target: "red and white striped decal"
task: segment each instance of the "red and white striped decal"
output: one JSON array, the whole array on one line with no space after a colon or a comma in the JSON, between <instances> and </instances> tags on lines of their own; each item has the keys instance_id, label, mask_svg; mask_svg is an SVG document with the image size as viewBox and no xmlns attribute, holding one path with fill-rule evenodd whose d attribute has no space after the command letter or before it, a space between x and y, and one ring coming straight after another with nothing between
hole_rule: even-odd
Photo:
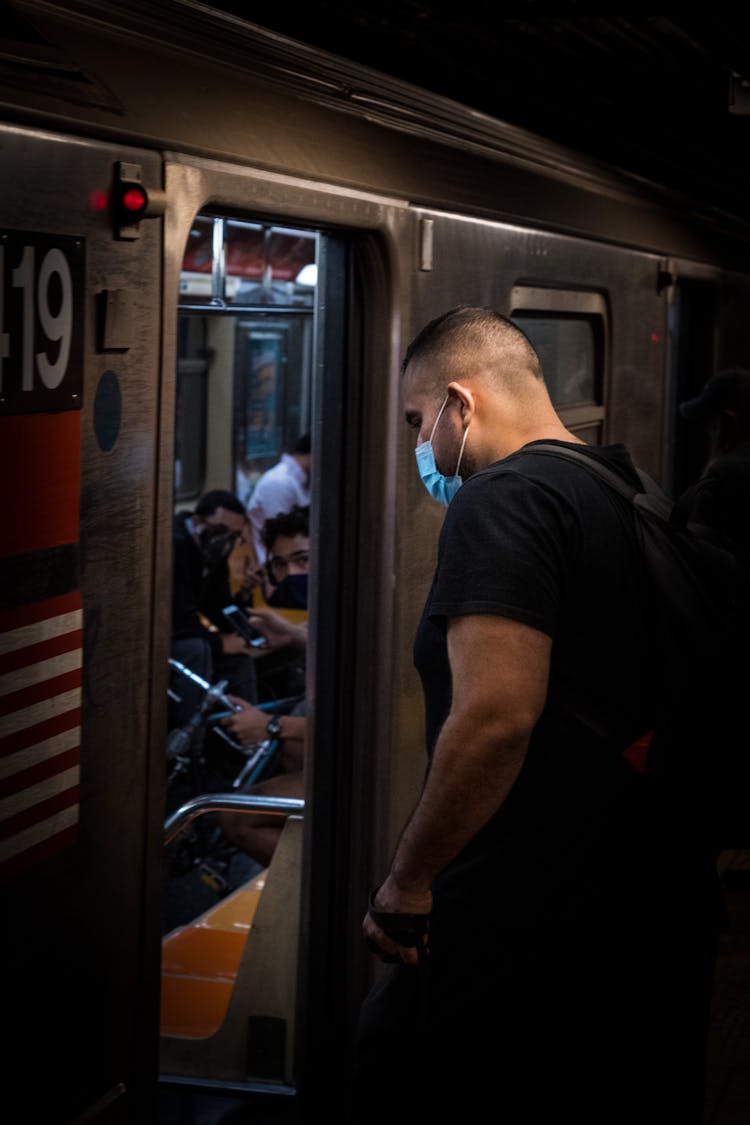
<instances>
[{"instance_id":1,"label":"red and white striped decal","mask_svg":"<svg viewBox=\"0 0 750 1125\"><path fill-rule=\"evenodd\" d=\"M82 646L82 602L79 590L53 598L0 612L0 878L13 877L75 841L78 825Z\"/></svg>"}]
</instances>

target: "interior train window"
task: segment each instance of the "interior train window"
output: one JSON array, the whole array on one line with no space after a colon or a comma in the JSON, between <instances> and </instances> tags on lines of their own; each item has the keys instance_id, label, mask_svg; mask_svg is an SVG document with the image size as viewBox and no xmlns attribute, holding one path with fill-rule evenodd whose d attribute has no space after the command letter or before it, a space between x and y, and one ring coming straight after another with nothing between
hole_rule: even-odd
<instances>
[{"instance_id":1,"label":"interior train window","mask_svg":"<svg viewBox=\"0 0 750 1125\"><path fill-rule=\"evenodd\" d=\"M314 232L220 216L199 215L192 224L184 254L179 291L176 430L175 435L175 498L178 506L188 506L210 488L231 488L246 502L258 478L309 429L313 338L313 317L317 275L318 235Z\"/></svg>"},{"instance_id":2,"label":"interior train window","mask_svg":"<svg viewBox=\"0 0 750 1125\"><path fill-rule=\"evenodd\" d=\"M604 299L601 294L518 286L513 289L511 319L526 333L539 355L547 386L556 409L569 429L587 442L596 444L604 441L607 338L607 311Z\"/></svg>"},{"instance_id":3,"label":"interior train window","mask_svg":"<svg viewBox=\"0 0 750 1125\"><path fill-rule=\"evenodd\" d=\"M224 297L229 302L240 304L255 303L263 306L271 304L308 308L312 307L316 277L316 237L309 232L229 220L225 224L224 253L225 261Z\"/></svg>"}]
</instances>

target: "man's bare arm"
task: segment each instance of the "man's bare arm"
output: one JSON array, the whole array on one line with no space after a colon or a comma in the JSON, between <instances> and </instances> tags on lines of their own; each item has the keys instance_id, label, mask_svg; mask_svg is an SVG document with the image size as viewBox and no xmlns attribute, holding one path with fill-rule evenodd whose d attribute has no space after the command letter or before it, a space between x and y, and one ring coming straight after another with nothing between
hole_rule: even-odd
<instances>
[{"instance_id":1,"label":"man's bare arm","mask_svg":"<svg viewBox=\"0 0 750 1125\"><path fill-rule=\"evenodd\" d=\"M377 908L387 912L424 913L431 908L430 886L435 876L460 852L501 806L521 769L531 733L543 709L547 690L551 640L546 634L510 619L486 615L474 615L450 619L447 636L453 686L451 710L438 739L421 799L402 833L388 876L376 895ZM414 951L395 947L367 917L364 934L389 952L397 952L407 963L417 959Z\"/></svg>"}]
</instances>

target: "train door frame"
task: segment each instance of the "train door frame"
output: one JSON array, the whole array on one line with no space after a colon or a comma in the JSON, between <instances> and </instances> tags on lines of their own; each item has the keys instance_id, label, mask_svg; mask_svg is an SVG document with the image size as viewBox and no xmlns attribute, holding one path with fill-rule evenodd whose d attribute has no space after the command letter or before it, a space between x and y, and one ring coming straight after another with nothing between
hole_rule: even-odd
<instances>
[{"instance_id":1,"label":"train door frame","mask_svg":"<svg viewBox=\"0 0 750 1125\"><path fill-rule=\"evenodd\" d=\"M733 270L681 259L669 259L660 264L660 282L668 301L667 317L669 349L666 363L663 450L663 479L666 490L675 498L694 481L703 469L708 453L708 436L704 428L688 425L680 416L679 403L697 393L712 374L721 367L746 366L750 340L745 311L748 297L748 277ZM692 352L697 339L699 356L697 360Z\"/></svg>"},{"instance_id":2,"label":"train door frame","mask_svg":"<svg viewBox=\"0 0 750 1125\"><path fill-rule=\"evenodd\" d=\"M320 578L310 606L309 676L313 730L313 769L309 771L306 805L301 933L311 935L300 955L297 1033L297 1100L307 1113L324 1106L329 1113L340 1089L335 1081L347 1057L356 1012L369 973L369 957L358 933L372 869L380 859L369 852L374 780L375 745L388 746L392 717L384 702L391 697L389 649L393 631L392 586L394 535L385 514L394 479L397 447L398 341L392 328L400 252L408 246L408 268L412 268L414 216L404 201L384 199L178 154L165 153L165 187L169 203L165 223L163 377L162 382L158 518L159 538L155 575L154 646L160 652L169 629L174 420L176 333L179 276L188 230L196 215L208 211L322 231L313 389L313 468L311 526L312 565ZM373 535L377 536L379 567L364 580L359 561L371 554ZM153 693L166 695L166 675L160 675L157 660ZM372 635L380 636L377 665L372 664ZM335 293L337 276L348 276L346 290ZM315 754L314 746L334 746L334 755ZM324 601L326 628L318 628Z\"/></svg>"},{"instance_id":3,"label":"train door frame","mask_svg":"<svg viewBox=\"0 0 750 1125\"><path fill-rule=\"evenodd\" d=\"M714 369L717 328L718 296L718 277L684 270L671 277L668 312L669 336L669 352L666 385L667 408L665 412L665 480L668 490L675 498L697 479L704 467L708 451L707 436L703 429L688 425L680 416L679 403L697 394Z\"/></svg>"}]
</instances>

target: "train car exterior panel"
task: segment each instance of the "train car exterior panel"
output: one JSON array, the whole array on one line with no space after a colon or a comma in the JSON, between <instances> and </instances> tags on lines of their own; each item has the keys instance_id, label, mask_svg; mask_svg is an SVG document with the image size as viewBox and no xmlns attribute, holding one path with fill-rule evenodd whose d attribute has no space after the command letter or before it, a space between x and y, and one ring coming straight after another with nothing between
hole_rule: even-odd
<instances>
[{"instance_id":1,"label":"train car exterior panel","mask_svg":"<svg viewBox=\"0 0 750 1125\"><path fill-rule=\"evenodd\" d=\"M130 1035L143 1016L139 1006L153 993L142 976L146 920L143 876L152 863L147 854L149 717L144 689L150 663L154 484L159 345L160 233L158 220L136 244L115 241L91 201L92 192L110 181L117 160L138 160L146 173L160 178L160 160L151 153L15 129L3 131L3 226L72 237L85 247L85 277L68 297L83 304L84 344L81 358L80 475L75 487L80 505L79 581L83 627L78 837L66 851L29 869L14 885L14 982L8 1017L14 1028L13 1055L16 1081L31 1081L41 1065L48 1076L37 1096L52 1098L62 1114L81 1111L131 1077L122 1061L131 1053ZM132 319L112 350L103 350L97 334L102 324L102 294L129 293ZM55 306L54 284L48 283L51 338L63 311ZM51 463L45 469L52 477L65 471L66 465ZM58 1030L39 1036L52 1017ZM41 277L37 297L45 299ZM28 510L26 521L42 517Z\"/></svg>"},{"instance_id":2,"label":"train car exterior panel","mask_svg":"<svg viewBox=\"0 0 750 1125\"><path fill-rule=\"evenodd\" d=\"M370 188L427 206L436 204L510 218L520 215L537 224L696 259L718 253L736 264L748 261L748 242L740 243L721 215L695 215L689 204L542 140L500 124L445 99L414 92L408 85L346 64L322 52L296 46L278 36L221 15L212 16L178 0L161 6L161 20L147 3L130 4L127 10L107 3L48 4L35 0L19 0L17 7L61 55L66 65L102 94L81 106L81 90L53 99L27 85L18 95L6 88L1 96L10 113L56 119L60 127L86 131L230 160L280 170L361 190ZM122 45L127 35L140 46L137 72ZM178 27L167 38L156 30L171 17ZM453 151L450 162L445 160L446 145Z\"/></svg>"}]
</instances>

